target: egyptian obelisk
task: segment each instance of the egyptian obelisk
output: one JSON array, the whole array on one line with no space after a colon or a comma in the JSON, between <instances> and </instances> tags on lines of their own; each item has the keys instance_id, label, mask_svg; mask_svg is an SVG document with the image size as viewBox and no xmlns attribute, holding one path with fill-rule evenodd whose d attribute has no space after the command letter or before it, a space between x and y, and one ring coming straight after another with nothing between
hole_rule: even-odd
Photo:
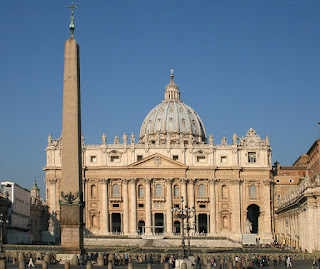
<instances>
[{"instance_id":1,"label":"egyptian obelisk","mask_svg":"<svg viewBox=\"0 0 320 269\"><path fill-rule=\"evenodd\" d=\"M75 30L73 9L77 7L72 4L71 22L69 27L71 31L71 37L65 43L64 66L63 99L62 139L62 157L61 196L60 205L61 247L69 253L77 253L83 249L83 211L82 174L81 141L81 118L80 95L80 77L79 54L79 47L73 35Z\"/></svg>"}]
</instances>

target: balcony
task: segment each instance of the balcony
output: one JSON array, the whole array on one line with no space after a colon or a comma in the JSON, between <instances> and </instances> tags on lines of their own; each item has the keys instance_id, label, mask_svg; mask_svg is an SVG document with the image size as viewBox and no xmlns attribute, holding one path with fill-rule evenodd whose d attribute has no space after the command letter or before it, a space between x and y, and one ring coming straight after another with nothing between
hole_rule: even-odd
<instances>
[{"instance_id":1,"label":"balcony","mask_svg":"<svg viewBox=\"0 0 320 269\"><path fill-rule=\"evenodd\" d=\"M205 196L203 197L196 197L196 202L199 203L208 203L209 201L209 197Z\"/></svg>"},{"instance_id":2,"label":"balcony","mask_svg":"<svg viewBox=\"0 0 320 269\"><path fill-rule=\"evenodd\" d=\"M110 202L115 203L121 203L123 201L121 196L111 196L109 199Z\"/></svg>"},{"instance_id":3,"label":"balcony","mask_svg":"<svg viewBox=\"0 0 320 269\"><path fill-rule=\"evenodd\" d=\"M166 200L164 196L160 196L162 197L153 197L152 200L154 202L165 202Z\"/></svg>"}]
</instances>

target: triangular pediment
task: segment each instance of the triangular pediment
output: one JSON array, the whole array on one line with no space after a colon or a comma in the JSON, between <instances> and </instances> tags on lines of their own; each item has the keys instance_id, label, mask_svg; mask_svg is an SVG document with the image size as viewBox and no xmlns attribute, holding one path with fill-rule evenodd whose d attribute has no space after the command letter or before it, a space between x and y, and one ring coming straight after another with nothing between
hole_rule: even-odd
<instances>
[{"instance_id":1,"label":"triangular pediment","mask_svg":"<svg viewBox=\"0 0 320 269\"><path fill-rule=\"evenodd\" d=\"M154 168L152 169L161 168L179 168L186 169L188 166L184 164L179 162L160 154L156 153L156 154L151 155L141 160L136 162L129 165L128 168Z\"/></svg>"}]
</instances>

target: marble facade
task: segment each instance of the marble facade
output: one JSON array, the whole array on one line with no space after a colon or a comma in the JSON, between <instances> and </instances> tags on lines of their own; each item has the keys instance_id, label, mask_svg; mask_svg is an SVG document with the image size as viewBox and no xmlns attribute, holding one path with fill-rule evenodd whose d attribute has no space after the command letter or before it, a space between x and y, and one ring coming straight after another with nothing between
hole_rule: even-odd
<instances>
[{"instance_id":1,"label":"marble facade","mask_svg":"<svg viewBox=\"0 0 320 269\"><path fill-rule=\"evenodd\" d=\"M140 132L139 141L135 142L134 133L129 137L124 133L121 144L118 135L111 144L107 143L107 137L103 134L100 145L87 145L82 138L82 170L85 207L85 233L99 236L124 234L133 237L161 235L171 238L181 233L180 220L171 212L171 208L181 206L181 198L183 196L186 206L195 208L195 215L188 220L191 224L195 223L192 235L223 236L241 242L242 234L248 232L248 219L261 242L270 243L273 239L271 225L272 218L271 209L272 168L271 161L271 149L268 136L263 140L251 127L245 137L239 138L234 134L232 144L228 144L224 136L219 144L214 144L212 134L207 141L206 133L198 136L194 133L162 132ZM61 190L61 139L48 138L47 154L46 177L46 197L50 212L60 219L60 211L59 202ZM167 85L165 101L168 97L168 91ZM141 130L146 126L144 121ZM174 96L181 102L179 96Z\"/></svg>"}]
</instances>

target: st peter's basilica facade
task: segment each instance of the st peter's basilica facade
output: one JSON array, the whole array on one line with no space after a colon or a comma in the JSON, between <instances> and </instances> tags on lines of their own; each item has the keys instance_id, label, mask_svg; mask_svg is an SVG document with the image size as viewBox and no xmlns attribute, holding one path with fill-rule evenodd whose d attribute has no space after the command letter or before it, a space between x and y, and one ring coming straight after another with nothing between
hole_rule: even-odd
<instances>
[{"instance_id":1,"label":"st peter's basilica facade","mask_svg":"<svg viewBox=\"0 0 320 269\"><path fill-rule=\"evenodd\" d=\"M83 182L85 209L85 223L86 233L98 236L124 235L134 238L146 238L154 236L173 238L181 233L181 221L171 209L183 206L193 209L188 220L193 236L224 237L241 242L243 234L254 233L261 242L270 243L272 239L272 201L271 197L272 177L271 150L268 136L263 139L251 128L239 139L235 133L230 144L224 136L220 143L214 143L212 134L207 137L204 125L197 113L181 101L179 89L171 76L171 81L166 88L164 100L149 112L142 124L139 137L124 134L121 143L119 137L115 137L113 143L107 143L107 137L102 135L101 144L97 145L82 144ZM61 144L62 139L53 139L49 136L46 150L47 156L46 171L46 198L50 213L59 220L60 216ZM57 224L56 231L60 232Z\"/></svg>"}]
</instances>

